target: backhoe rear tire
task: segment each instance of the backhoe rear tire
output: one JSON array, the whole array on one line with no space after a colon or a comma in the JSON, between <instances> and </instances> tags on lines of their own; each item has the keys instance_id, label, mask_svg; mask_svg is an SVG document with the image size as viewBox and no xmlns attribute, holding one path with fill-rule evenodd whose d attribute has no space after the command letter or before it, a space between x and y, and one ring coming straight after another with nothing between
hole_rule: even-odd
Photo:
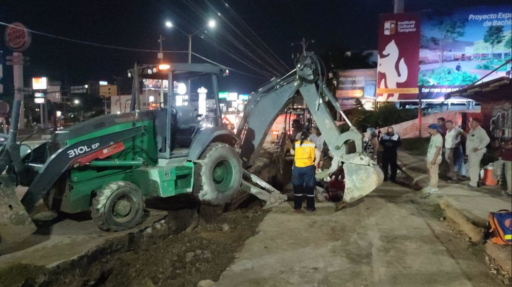
<instances>
[{"instance_id":1,"label":"backhoe rear tire","mask_svg":"<svg viewBox=\"0 0 512 287\"><path fill-rule=\"evenodd\" d=\"M134 227L140 223L144 212L145 205L141 190L135 185L129 182L123 181L118 181L107 184L97 191L95 196L92 201L91 208L91 216L98 227L102 230L115 232L129 229Z\"/></svg>"},{"instance_id":2,"label":"backhoe rear tire","mask_svg":"<svg viewBox=\"0 0 512 287\"><path fill-rule=\"evenodd\" d=\"M223 143L211 143L201 155L195 166L194 190L193 192L196 197L203 202L214 205L222 205L230 201L234 196L241 186L242 176L242 164L239 156L233 147Z\"/></svg>"}]
</instances>

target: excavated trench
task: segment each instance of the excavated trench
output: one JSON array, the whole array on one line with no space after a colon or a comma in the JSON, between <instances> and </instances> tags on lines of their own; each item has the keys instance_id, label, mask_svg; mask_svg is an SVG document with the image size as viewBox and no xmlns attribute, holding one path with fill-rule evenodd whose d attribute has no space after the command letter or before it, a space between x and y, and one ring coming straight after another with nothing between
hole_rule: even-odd
<instances>
[{"instance_id":1,"label":"excavated trench","mask_svg":"<svg viewBox=\"0 0 512 287\"><path fill-rule=\"evenodd\" d=\"M210 280L217 281L222 273L232 262L246 239L256 234L258 226L268 212L262 209L263 203L251 195L239 193L231 205L221 208L201 206L187 196L146 202L148 207L168 210L168 216L144 229L111 240L74 260L63 262L51 267L43 267L25 264L17 264L9 266L0 266L0 286L70 286L196 286L202 280ZM265 151L250 171L280 190L284 188L291 179L291 163L281 160L275 153Z\"/></svg>"}]
</instances>

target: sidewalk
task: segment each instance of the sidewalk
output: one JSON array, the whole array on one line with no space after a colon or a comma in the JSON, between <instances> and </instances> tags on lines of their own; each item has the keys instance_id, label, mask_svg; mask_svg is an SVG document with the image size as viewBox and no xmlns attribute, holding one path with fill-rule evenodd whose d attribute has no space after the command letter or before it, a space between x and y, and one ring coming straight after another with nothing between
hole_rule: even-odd
<instances>
[{"instance_id":1,"label":"sidewalk","mask_svg":"<svg viewBox=\"0 0 512 287\"><path fill-rule=\"evenodd\" d=\"M512 207L512 200L510 196L504 194L496 188L490 187L486 187L475 190L469 190L464 188L463 184L468 183L454 184L440 180L439 187L439 191L428 198L428 201L440 205L447 217L456 222L462 230L470 237L472 242L481 243L484 241L484 231L487 225L489 212L493 212L502 209L510 210ZM399 165L404 172L412 179L413 187L418 190L428 185L428 174L424 157L411 155L400 150L398 156ZM507 246L497 245L490 242L486 242L485 247L487 254L493 258L506 271L512 275L512 267L510 254L512 253L512 246Z\"/></svg>"}]
</instances>

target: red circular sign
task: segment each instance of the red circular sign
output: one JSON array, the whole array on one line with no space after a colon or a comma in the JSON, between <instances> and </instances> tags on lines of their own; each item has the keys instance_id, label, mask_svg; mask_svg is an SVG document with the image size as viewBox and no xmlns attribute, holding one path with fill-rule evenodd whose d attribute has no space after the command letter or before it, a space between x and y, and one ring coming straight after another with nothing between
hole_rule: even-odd
<instances>
[{"instance_id":1,"label":"red circular sign","mask_svg":"<svg viewBox=\"0 0 512 287\"><path fill-rule=\"evenodd\" d=\"M18 52L24 51L30 44L31 40L30 33L23 24L16 22L7 27L5 34L5 41L7 46L12 50Z\"/></svg>"}]
</instances>

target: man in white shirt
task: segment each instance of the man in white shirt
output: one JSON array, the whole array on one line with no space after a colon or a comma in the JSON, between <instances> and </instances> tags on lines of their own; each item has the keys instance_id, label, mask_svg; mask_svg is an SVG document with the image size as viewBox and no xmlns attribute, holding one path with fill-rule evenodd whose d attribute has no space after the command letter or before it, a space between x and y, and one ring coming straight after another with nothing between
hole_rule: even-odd
<instances>
[{"instance_id":1,"label":"man in white shirt","mask_svg":"<svg viewBox=\"0 0 512 287\"><path fill-rule=\"evenodd\" d=\"M470 177L470 182L468 187L473 188L478 187L479 176L480 170L480 163L482 158L486 151L486 146L490 143L490 139L486 132L480 125L480 119L473 118L470 124L471 129L469 133L462 132L462 134L466 136L467 139L466 144L466 153L468 156L468 169Z\"/></svg>"},{"instance_id":2,"label":"man in white shirt","mask_svg":"<svg viewBox=\"0 0 512 287\"><path fill-rule=\"evenodd\" d=\"M456 149L460 148L460 138L462 130L454 126L452 121L448 119L445 123L447 131L445 137L445 158L449 165L449 169L448 176L453 181L457 181L457 176L455 172L455 162L454 158L455 150Z\"/></svg>"},{"instance_id":3,"label":"man in white shirt","mask_svg":"<svg viewBox=\"0 0 512 287\"><path fill-rule=\"evenodd\" d=\"M429 186L424 188L423 191L428 192L434 192L438 191L437 185L439 177L439 165L442 161L442 157L441 153L443 145L443 139L440 133L440 130L437 124L432 124L428 126L431 137L428 149L426 158L428 171L430 180Z\"/></svg>"},{"instance_id":4,"label":"man in white shirt","mask_svg":"<svg viewBox=\"0 0 512 287\"><path fill-rule=\"evenodd\" d=\"M315 144L315 156L316 154L315 162L315 166L320 167L322 163L323 153L323 146L324 142L323 137L318 127L312 127L311 130L311 134L307 140Z\"/></svg>"}]
</instances>

